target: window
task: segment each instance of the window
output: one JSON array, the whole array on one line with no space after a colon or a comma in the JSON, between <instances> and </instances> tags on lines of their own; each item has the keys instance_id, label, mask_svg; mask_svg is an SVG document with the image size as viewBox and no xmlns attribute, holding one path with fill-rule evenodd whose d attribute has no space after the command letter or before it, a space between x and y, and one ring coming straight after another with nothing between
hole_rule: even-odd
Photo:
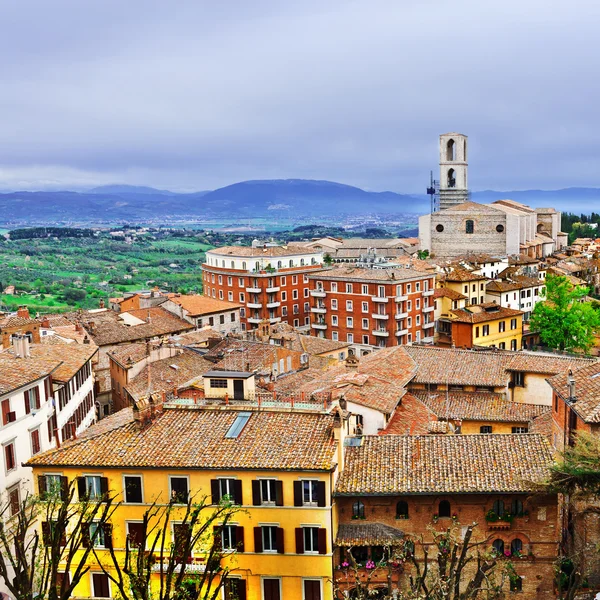
<instances>
[{"instance_id":1,"label":"window","mask_svg":"<svg viewBox=\"0 0 600 600\"><path fill-rule=\"evenodd\" d=\"M369 311L369 307L368 302L362 302L362 312L364 313L368 313Z\"/></svg>"},{"instance_id":2,"label":"window","mask_svg":"<svg viewBox=\"0 0 600 600\"><path fill-rule=\"evenodd\" d=\"M493 541L492 547L496 554L501 556L504 555L504 541L499 538Z\"/></svg>"},{"instance_id":3,"label":"window","mask_svg":"<svg viewBox=\"0 0 600 600\"><path fill-rule=\"evenodd\" d=\"M285 317L286 317L288 313L287 306L282 306L282 316Z\"/></svg>"},{"instance_id":4,"label":"window","mask_svg":"<svg viewBox=\"0 0 600 600\"><path fill-rule=\"evenodd\" d=\"M142 476L124 476L123 480L124 486L124 499L126 503L143 503L142 488Z\"/></svg>"},{"instance_id":5,"label":"window","mask_svg":"<svg viewBox=\"0 0 600 600\"><path fill-rule=\"evenodd\" d=\"M303 545L304 553L319 553L319 527L303 527Z\"/></svg>"},{"instance_id":6,"label":"window","mask_svg":"<svg viewBox=\"0 0 600 600\"><path fill-rule=\"evenodd\" d=\"M525 387L525 373L523 372L513 372L513 382L516 387Z\"/></svg>"},{"instance_id":7,"label":"window","mask_svg":"<svg viewBox=\"0 0 600 600\"><path fill-rule=\"evenodd\" d=\"M349 311L353 311L353 302L349 300L347 301L346 302L346 310Z\"/></svg>"},{"instance_id":8,"label":"window","mask_svg":"<svg viewBox=\"0 0 600 600\"><path fill-rule=\"evenodd\" d=\"M235 550L237 546L237 526L233 525L223 525L221 532L221 542L223 550Z\"/></svg>"},{"instance_id":9,"label":"window","mask_svg":"<svg viewBox=\"0 0 600 600\"><path fill-rule=\"evenodd\" d=\"M501 321L500 323L499 321L499 331L500 333L505 332L505 327L506 323L505 321Z\"/></svg>"},{"instance_id":10,"label":"window","mask_svg":"<svg viewBox=\"0 0 600 600\"><path fill-rule=\"evenodd\" d=\"M219 318L220 320L220 324L224 324L225 322L225 317L224 315L220 315Z\"/></svg>"},{"instance_id":11,"label":"window","mask_svg":"<svg viewBox=\"0 0 600 600\"><path fill-rule=\"evenodd\" d=\"M382 298L386 297L385 292L385 286L378 286L378 297Z\"/></svg>"},{"instance_id":12,"label":"window","mask_svg":"<svg viewBox=\"0 0 600 600\"><path fill-rule=\"evenodd\" d=\"M362 343L366 345L370 344L369 343L369 336L367 335L363 335L362 338Z\"/></svg>"},{"instance_id":13,"label":"window","mask_svg":"<svg viewBox=\"0 0 600 600\"><path fill-rule=\"evenodd\" d=\"M8 399L4 399L1 404L2 410L2 424L5 425L16 420L16 415L14 411L11 411L10 400Z\"/></svg>"},{"instance_id":14,"label":"window","mask_svg":"<svg viewBox=\"0 0 600 600\"><path fill-rule=\"evenodd\" d=\"M264 479L258 481L260 492L260 504L275 504L277 497L277 480L271 479Z\"/></svg>"},{"instance_id":15,"label":"window","mask_svg":"<svg viewBox=\"0 0 600 600\"><path fill-rule=\"evenodd\" d=\"M338 341L339 337L338 332L336 331L332 331L332 340L334 341Z\"/></svg>"},{"instance_id":16,"label":"window","mask_svg":"<svg viewBox=\"0 0 600 600\"><path fill-rule=\"evenodd\" d=\"M40 406L39 388L37 386L27 390L24 393L25 414L29 414L33 410L39 410Z\"/></svg>"},{"instance_id":17,"label":"window","mask_svg":"<svg viewBox=\"0 0 600 600\"><path fill-rule=\"evenodd\" d=\"M438 511L438 515L440 518L445 517L451 517L451 507L450 502L446 500L442 500L439 504Z\"/></svg>"},{"instance_id":18,"label":"window","mask_svg":"<svg viewBox=\"0 0 600 600\"><path fill-rule=\"evenodd\" d=\"M218 479L219 489L219 494L220 498L227 497L233 499L235 495L235 484L236 480L231 478L225 479Z\"/></svg>"},{"instance_id":19,"label":"window","mask_svg":"<svg viewBox=\"0 0 600 600\"><path fill-rule=\"evenodd\" d=\"M484 337L489 335L489 325L483 325L482 328L482 334Z\"/></svg>"},{"instance_id":20,"label":"window","mask_svg":"<svg viewBox=\"0 0 600 600\"><path fill-rule=\"evenodd\" d=\"M297 285L298 281L298 277L297 275L293 275L292 278L292 285ZM290 261L290 266L293 266L293 261Z\"/></svg>"},{"instance_id":21,"label":"window","mask_svg":"<svg viewBox=\"0 0 600 600\"><path fill-rule=\"evenodd\" d=\"M523 508L523 504L522 500L518 498L514 498L512 501L511 506L511 514L514 516L519 516L517 517L523 516L524 512Z\"/></svg>"},{"instance_id":22,"label":"window","mask_svg":"<svg viewBox=\"0 0 600 600\"><path fill-rule=\"evenodd\" d=\"M332 326L337 326L338 324L338 319L337 315L332 315Z\"/></svg>"},{"instance_id":23,"label":"window","mask_svg":"<svg viewBox=\"0 0 600 600\"><path fill-rule=\"evenodd\" d=\"M270 578L264 578L262 581L263 592L263 596L262 600L281 600L280 579Z\"/></svg>"},{"instance_id":24,"label":"window","mask_svg":"<svg viewBox=\"0 0 600 600\"><path fill-rule=\"evenodd\" d=\"M93 475L95 476L84 476L78 478L78 489L80 501L91 500L100 500L108 491L108 480L104 477Z\"/></svg>"},{"instance_id":25,"label":"window","mask_svg":"<svg viewBox=\"0 0 600 600\"><path fill-rule=\"evenodd\" d=\"M402 500L397 503L396 508L396 518L399 519L408 519L409 515L409 513L408 503Z\"/></svg>"},{"instance_id":26,"label":"window","mask_svg":"<svg viewBox=\"0 0 600 600\"><path fill-rule=\"evenodd\" d=\"M465 233L468 234L473 234L474 232L474 221L472 220L467 220L465 223Z\"/></svg>"},{"instance_id":27,"label":"window","mask_svg":"<svg viewBox=\"0 0 600 600\"><path fill-rule=\"evenodd\" d=\"M309 296L309 288L304 288L304 290L303 294L304 298L308 298Z\"/></svg>"},{"instance_id":28,"label":"window","mask_svg":"<svg viewBox=\"0 0 600 600\"><path fill-rule=\"evenodd\" d=\"M287 301L287 293L286 291L282 291L281 293L281 297L282 301Z\"/></svg>"},{"instance_id":29,"label":"window","mask_svg":"<svg viewBox=\"0 0 600 600\"><path fill-rule=\"evenodd\" d=\"M409 312L412 310L412 301L410 300L409 299L406 303L406 311Z\"/></svg>"},{"instance_id":30,"label":"window","mask_svg":"<svg viewBox=\"0 0 600 600\"><path fill-rule=\"evenodd\" d=\"M220 274L218 277L218 283L222 285L222 277Z\"/></svg>"},{"instance_id":31,"label":"window","mask_svg":"<svg viewBox=\"0 0 600 600\"><path fill-rule=\"evenodd\" d=\"M261 526L262 534L262 552L277 552L278 548L277 541L277 532L279 528L276 526Z\"/></svg>"},{"instance_id":32,"label":"window","mask_svg":"<svg viewBox=\"0 0 600 600\"><path fill-rule=\"evenodd\" d=\"M513 575L510 579L510 591L515 592L520 592L522 591L522 587L523 581L522 577L518 575Z\"/></svg>"},{"instance_id":33,"label":"window","mask_svg":"<svg viewBox=\"0 0 600 600\"><path fill-rule=\"evenodd\" d=\"M492 426L488 425L483 425L485 426L480 426L480 433L483 434L491 434L492 432Z\"/></svg>"},{"instance_id":34,"label":"window","mask_svg":"<svg viewBox=\"0 0 600 600\"><path fill-rule=\"evenodd\" d=\"M181 503L185 504L188 500L189 490L189 483L187 477L181 477L173 476L169 478L170 490L170 498L176 503Z\"/></svg>"},{"instance_id":35,"label":"window","mask_svg":"<svg viewBox=\"0 0 600 600\"><path fill-rule=\"evenodd\" d=\"M348 328L352 328L353 326L353 317L347 317L347 326Z\"/></svg>"},{"instance_id":36,"label":"window","mask_svg":"<svg viewBox=\"0 0 600 600\"><path fill-rule=\"evenodd\" d=\"M331 284L331 288L330 288L332 292L337 292L337 284L336 282L332 282Z\"/></svg>"},{"instance_id":37,"label":"window","mask_svg":"<svg viewBox=\"0 0 600 600\"><path fill-rule=\"evenodd\" d=\"M18 485L12 487L7 490L8 501L10 516L13 516L19 513L21 503L20 498L20 494Z\"/></svg>"},{"instance_id":38,"label":"window","mask_svg":"<svg viewBox=\"0 0 600 600\"><path fill-rule=\"evenodd\" d=\"M32 455L39 453L41 449L40 440L40 436L39 429L35 429L30 432L31 446Z\"/></svg>"},{"instance_id":39,"label":"window","mask_svg":"<svg viewBox=\"0 0 600 600\"><path fill-rule=\"evenodd\" d=\"M362 328L368 330L369 328L369 320L367 319L362 319Z\"/></svg>"},{"instance_id":40,"label":"window","mask_svg":"<svg viewBox=\"0 0 600 600\"><path fill-rule=\"evenodd\" d=\"M350 343L354 343L353 333L348 333L347 336L347 342Z\"/></svg>"},{"instance_id":41,"label":"window","mask_svg":"<svg viewBox=\"0 0 600 600\"><path fill-rule=\"evenodd\" d=\"M280 284L281 286L285 286L286 284L286 278L285 276L281 276L280 279Z\"/></svg>"},{"instance_id":42,"label":"window","mask_svg":"<svg viewBox=\"0 0 600 600\"><path fill-rule=\"evenodd\" d=\"M246 600L246 582L244 579L231 577L227 577L224 584L223 588L224 592L224 600Z\"/></svg>"},{"instance_id":43,"label":"window","mask_svg":"<svg viewBox=\"0 0 600 600\"><path fill-rule=\"evenodd\" d=\"M511 323L510 326L511 330L513 330L517 329L517 319L515 318L513 319L511 319Z\"/></svg>"},{"instance_id":44,"label":"window","mask_svg":"<svg viewBox=\"0 0 600 600\"><path fill-rule=\"evenodd\" d=\"M93 597L98 598L110 598L110 586L109 579L107 575L103 573L92 573L92 579Z\"/></svg>"},{"instance_id":45,"label":"window","mask_svg":"<svg viewBox=\"0 0 600 600\"><path fill-rule=\"evenodd\" d=\"M418 310L420 309L420 299L416 299L415 304L415 309Z\"/></svg>"},{"instance_id":46,"label":"window","mask_svg":"<svg viewBox=\"0 0 600 600\"><path fill-rule=\"evenodd\" d=\"M511 545L511 554L521 554L523 550L523 544L521 539L517 538L516 538L512 540Z\"/></svg>"},{"instance_id":47,"label":"window","mask_svg":"<svg viewBox=\"0 0 600 600\"><path fill-rule=\"evenodd\" d=\"M332 299L331 302L331 309L333 310L337 310L338 308L338 303L337 299Z\"/></svg>"},{"instance_id":48,"label":"window","mask_svg":"<svg viewBox=\"0 0 600 600\"><path fill-rule=\"evenodd\" d=\"M512 351L516 351L517 349L517 341L518 340L515 339L511 340L511 349Z\"/></svg>"},{"instance_id":49,"label":"window","mask_svg":"<svg viewBox=\"0 0 600 600\"><path fill-rule=\"evenodd\" d=\"M479 326L476 326L475 329L475 337L478 338L480 334L480 330Z\"/></svg>"},{"instance_id":50,"label":"window","mask_svg":"<svg viewBox=\"0 0 600 600\"><path fill-rule=\"evenodd\" d=\"M229 291L228 294L228 301L233 302L233 292Z\"/></svg>"},{"instance_id":51,"label":"window","mask_svg":"<svg viewBox=\"0 0 600 600\"><path fill-rule=\"evenodd\" d=\"M144 528L142 522L127 522L127 537L130 544L139 547L143 544L144 540Z\"/></svg>"},{"instance_id":52,"label":"window","mask_svg":"<svg viewBox=\"0 0 600 600\"><path fill-rule=\"evenodd\" d=\"M233 282L233 278L230 276L228 276L227 280L227 284L228 286L232 286L233 285L232 280ZM234 268L233 265L232 268Z\"/></svg>"},{"instance_id":53,"label":"window","mask_svg":"<svg viewBox=\"0 0 600 600\"><path fill-rule=\"evenodd\" d=\"M108 543L106 525L97 522L93 522L89 524L89 538L94 547L110 547L110 543Z\"/></svg>"},{"instance_id":54,"label":"window","mask_svg":"<svg viewBox=\"0 0 600 600\"><path fill-rule=\"evenodd\" d=\"M497 515L501 517L505 514L505 508L504 501L499 499L495 500L492 507L492 511Z\"/></svg>"},{"instance_id":55,"label":"window","mask_svg":"<svg viewBox=\"0 0 600 600\"><path fill-rule=\"evenodd\" d=\"M352 506L352 518L355 519L364 519L365 517L365 507L363 502L359 500L355 502L354 502Z\"/></svg>"},{"instance_id":56,"label":"window","mask_svg":"<svg viewBox=\"0 0 600 600\"><path fill-rule=\"evenodd\" d=\"M322 600L321 591L321 580L305 579L303 582L303 600Z\"/></svg>"},{"instance_id":57,"label":"window","mask_svg":"<svg viewBox=\"0 0 600 600\"><path fill-rule=\"evenodd\" d=\"M239 286L240 287L244 287L245 284L244 279L245 278L238 278ZM245 266L244 267L245 269Z\"/></svg>"},{"instance_id":58,"label":"window","mask_svg":"<svg viewBox=\"0 0 600 600\"><path fill-rule=\"evenodd\" d=\"M227 384L227 380L225 379L210 379L210 387L213 388L220 388L225 389L228 387Z\"/></svg>"},{"instance_id":59,"label":"window","mask_svg":"<svg viewBox=\"0 0 600 600\"><path fill-rule=\"evenodd\" d=\"M437 224L436 227L436 231L440 233L444 231L444 226L441 224Z\"/></svg>"},{"instance_id":60,"label":"window","mask_svg":"<svg viewBox=\"0 0 600 600\"><path fill-rule=\"evenodd\" d=\"M292 291L292 299L294 300L298 299L298 291L299 290L295 289L293 290Z\"/></svg>"},{"instance_id":61,"label":"window","mask_svg":"<svg viewBox=\"0 0 600 600\"><path fill-rule=\"evenodd\" d=\"M353 287L351 283L346 283L345 287L346 293L353 293Z\"/></svg>"},{"instance_id":62,"label":"window","mask_svg":"<svg viewBox=\"0 0 600 600\"><path fill-rule=\"evenodd\" d=\"M368 286L367 284L363 284L362 287L362 294L364 295L368 295L369 293Z\"/></svg>"}]
</instances>

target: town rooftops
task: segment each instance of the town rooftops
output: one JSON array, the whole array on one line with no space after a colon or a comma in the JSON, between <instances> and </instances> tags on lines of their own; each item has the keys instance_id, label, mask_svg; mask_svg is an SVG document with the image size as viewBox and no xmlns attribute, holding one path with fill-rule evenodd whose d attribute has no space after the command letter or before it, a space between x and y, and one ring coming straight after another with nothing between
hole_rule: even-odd
<instances>
[{"instance_id":1,"label":"town rooftops","mask_svg":"<svg viewBox=\"0 0 600 600\"><path fill-rule=\"evenodd\" d=\"M240 371L214 370L213 371L209 371L203 374L202 377L207 378L226 378L247 379L255 375L253 374L255 373Z\"/></svg>"},{"instance_id":2,"label":"town rooftops","mask_svg":"<svg viewBox=\"0 0 600 600\"><path fill-rule=\"evenodd\" d=\"M290 243L284 246L261 245L256 247L246 246L227 246L208 250L207 254L223 256L242 257L277 257L313 254L321 254L321 252L313 249L305 243Z\"/></svg>"},{"instance_id":3,"label":"town rooftops","mask_svg":"<svg viewBox=\"0 0 600 600\"><path fill-rule=\"evenodd\" d=\"M558 395L559 394L565 401L569 400L570 407L587 423L600 423L600 362L595 362L578 369L573 372L574 385L574 401L570 399L570 393L568 377L568 373L564 372L556 375L547 381Z\"/></svg>"},{"instance_id":4,"label":"town rooftops","mask_svg":"<svg viewBox=\"0 0 600 600\"><path fill-rule=\"evenodd\" d=\"M51 374L62 365L60 360L35 357L27 358L21 358L15 357L11 352L2 352L0 355L0 396L6 395L12 391L46 377Z\"/></svg>"},{"instance_id":5,"label":"town rooftops","mask_svg":"<svg viewBox=\"0 0 600 600\"><path fill-rule=\"evenodd\" d=\"M183 310L187 312L190 317L198 317L232 310L239 309L241 305L236 303L226 301L202 295L192 295L170 294L169 300L181 306Z\"/></svg>"},{"instance_id":6,"label":"town rooftops","mask_svg":"<svg viewBox=\"0 0 600 600\"><path fill-rule=\"evenodd\" d=\"M522 276L511 276L510 279L500 279L489 282L486 287L486 292L506 292L541 286L545 285L544 281L537 278Z\"/></svg>"},{"instance_id":7,"label":"town rooftops","mask_svg":"<svg viewBox=\"0 0 600 600\"><path fill-rule=\"evenodd\" d=\"M112 358L125 368L146 358L148 353L148 350L146 342L135 342L133 343L121 345L109 352L109 356Z\"/></svg>"},{"instance_id":8,"label":"town rooftops","mask_svg":"<svg viewBox=\"0 0 600 600\"><path fill-rule=\"evenodd\" d=\"M431 274L411 268L397 269L375 269L348 267L337 267L325 270L309 275L309 279L324 280L337 280L344 281L355 280L359 282L393 283L405 280L420 279L431 276Z\"/></svg>"},{"instance_id":9,"label":"town rooftops","mask_svg":"<svg viewBox=\"0 0 600 600\"><path fill-rule=\"evenodd\" d=\"M466 296L450 288L436 288L433 297L438 298L446 297L452 300L459 300L466 299Z\"/></svg>"},{"instance_id":10,"label":"town rooftops","mask_svg":"<svg viewBox=\"0 0 600 600\"><path fill-rule=\"evenodd\" d=\"M404 533L400 530L396 528L382 523L374 522L357 522L353 523L341 523L338 527L337 537L335 542L337 546L388 546L401 543L404 538Z\"/></svg>"},{"instance_id":11,"label":"town rooftops","mask_svg":"<svg viewBox=\"0 0 600 600\"><path fill-rule=\"evenodd\" d=\"M522 311L501 306L493 302L467 306L469 307L457 309L449 311L452 320L456 322L475 324L504 318L508 318L520 316L524 314Z\"/></svg>"},{"instance_id":12,"label":"town rooftops","mask_svg":"<svg viewBox=\"0 0 600 600\"><path fill-rule=\"evenodd\" d=\"M27 464L52 468L62 466L107 468L170 469L273 470L330 471L335 465L336 443L333 436L334 415L315 413L265 411L242 409L251 416L237 437L226 437L241 411L229 409L214 410L166 409L148 426L142 427L134 420L133 409L127 408L107 417L91 427L79 438L66 443L59 449L51 450L33 457Z\"/></svg>"},{"instance_id":13,"label":"town rooftops","mask_svg":"<svg viewBox=\"0 0 600 600\"><path fill-rule=\"evenodd\" d=\"M19 316L7 316L0 319L0 330L5 329L11 329L11 328L28 326L34 324L40 324L40 320Z\"/></svg>"},{"instance_id":14,"label":"town rooftops","mask_svg":"<svg viewBox=\"0 0 600 600\"><path fill-rule=\"evenodd\" d=\"M451 271L441 276L441 280L452 283L459 282L467 282L474 281L487 280L487 277L485 275L477 274L464 268L460 267L456 267Z\"/></svg>"},{"instance_id":15,"label":"town rooftops","mask_svg":"<svg viewBox=\"0 0 600 600\"><path fill-rule=\"evenodd\" d=\"M550 445L542 435L536 434L507 435L503 434L471 435L435 435L415 436L395 435L365 436L361 445L345 448L345 465L337 484L335 495L379 495L460 493L523 493L535 490L535 484L546 477L552 460Z\"/></svg>"},{"instance_id":16,"label":"town rooftops","mask_svg":"<svg viewBox=\"0 0 600 600\"><path fill-rule=\"evenodd\" d=\"M557 355L534 352L521 351L515 353L507 368L510 371L518 371L543 374L550 374L567 373L569 369L577 369L597 362L597 359L591 358Z\"/></svg>"}]
</instances>

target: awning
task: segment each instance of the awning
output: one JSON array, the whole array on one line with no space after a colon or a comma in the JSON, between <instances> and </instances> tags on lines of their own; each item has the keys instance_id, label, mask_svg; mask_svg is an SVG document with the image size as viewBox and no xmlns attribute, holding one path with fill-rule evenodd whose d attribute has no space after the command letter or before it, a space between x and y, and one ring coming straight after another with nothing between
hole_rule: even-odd
<instances>
[{"instance_id":1,"label":"awning","mask_svg":"<svg viewBox=\"0 0 600 600\"><path fill-rule=\"evenodd\" d=\"M336 545L341 546L367 546L398 545L404 540L404 532L393 527L380 523L372 523L358 522L356 523L345 523L339 525L336 541Z\"/></svg>"}]
</instances>

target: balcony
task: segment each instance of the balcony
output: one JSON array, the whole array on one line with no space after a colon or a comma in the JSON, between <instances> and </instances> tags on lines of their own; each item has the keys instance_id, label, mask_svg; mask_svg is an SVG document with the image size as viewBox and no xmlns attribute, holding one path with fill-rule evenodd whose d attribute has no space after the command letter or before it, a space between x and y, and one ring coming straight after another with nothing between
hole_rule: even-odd
<instances>
[{"instance_id":1,"label":"balcony","mask_svg":"<svg viewBox=\"0 0 600 600\"><path fill-rule=\"evenodd\" d=\"M247 301L246 305L248 308L253 309L261 309L262 307L262 303L248 302Z\"/></svg>"},{"instance_id":2,"label":"balcony","mask_svg":"<svg viewBox=\"0 0 600 600\"><path fill-rule=\"evenodd\" d=\"M247 321L252 324L260 324L263 320L263 318L261 317L251 317L247 318Z\"/></svg>"},{"instance_id":3,"label":"balcony","mask_svg":"<svg viewBox=\"0 0 600 600\"><path fill-rule=\"evenodd\" d=\"M327 324L325 323L317 322L311 324L311 327L318 330L326 330L327 328Z\"/></svg>"},{"instance_id":4,"label":"balcony","mask_svg":"<svg viewBox=\"0 0 600 600\"><path fill-rule=\"evenodd\" d=\"M278 301L273 301L275 302L270 302L266 304L266 307L270 309L279 307L281 303Z\"/></svg>"},{"instance_id":5,"label":"balcony","mask_svg":"<svg viewBox=\"0 0 600 600\"><path fill-rule=\"evenodd\" d=\"M431 290L427 290L423 291L423 295L424 297L428 297L433 296L434 292L435 294L435 289L429 289Z\"/></svg>"},{"instance_id":6,"label":"balcony","mask_svg":"<svg viewBox=\"0 0 600 600\"><path fill-rule=\"evenodd\" d=\"M269 322L272 324L277 323L281 321L281 317L269 317Z\"/></svg>"},{"instance_id":7,"label":"balcony","mask_svg":"<svg viewBox=\"0 0 600 600\"><path fill-rule=\"evenodd\" d=\"M310 291L310 295L313 297L318 298L324 298L326 297L326 293L324 289L315 289Z\"/></svg>"},{"instance_id":8,"label":"balcony","mask_svg":"<svg viewBox=\"0 0 600 600\"><path fill-rule=\"evenodd\" d=\"M387 320L389 319L389 315L385 314L375 313L371 314L372 318L382 320Z\"/></svg>"},{"instance_id":9,"label":"balcony","mask_svg":"<svg viewBox=\"0 0 600 600\"><path fill-rule=\"evenodd\" d=\"M374 329L376 330L372 330L372 334L379 337L385 337L385 338L389 337L389 331L388 331L384 329Z\"/></svg>"},{"instance_id":10,"label":"balcony","mask_svg":"<svg viewBox=\"0 0 600 600\"><path fill-rule=\"evenodd\" d=\"M263 290L259 287L247 287L246 290L247 293L261 293L262 291Z\"/></svg>"},{"instance_id":11,"label":"balcony","mask_svg":"<svg viewBox=\"0 0 600 600\"><path fill-rule=\"evenodd\" d=\"M432 312L435 308L434 306L426 306L428 307L423 307L422 312L424 313L428 313Z\"/></svg>"},{"instance_id":12,"label":"balcony","mask_svg":"<svg viewBox=\"0 0 600 600\"><path fill-rule=\"evenodd\" d=\"M387 297L373 296L375 297L371 297L371 299L373 302L382 303L387 303L389 302L389 298Z\"/></svg>"},{"instance_id":13,"label":"balcony","mask_svg":"<svg viewBox=\"0 0 600 600\"><path fill-rule=\"evenodd\" d=\"M326 308L325 306L318 306L314 307L311 307L311 312L317 314L326 314L327 309Z\"/></svg>"},{"instance_id":14,"label":"balcony","mask_svg":"<svg viewBox=\"0 0 600 600\"><path fill-rule=\"evenodd\" d=\"M398 337L406 335L410 332L409 331L408 329L400 329L402 330L397 330L394 334Z\"/></svg>"},{"instance_id":15,"label":"balcony","mask_svg":"<svg viewBox=\"0 0 600 600\"><path fill-rule=\"evenodd\" d=\"M431 322L423 323L422 327L424 328L422 329L429 329L434 327L435 323L434 321Z\"/></svg>"},{"instance_id":16,"label":"balcony","mask_svg":"<svg viewBox=\"0 0 600 600\"><path fill-rule=\"evenodd\" d=\"M274 287L267 287L266 290L267 293L276 293L280 291L280 287L276 286Z\"/></svg>"},{"instance_id":17,"label":"balcony","mask_svg":"<svg viewBox=\"0 0 600 600\"><path fill-rule=\"evenodd\" d=\"M400 313L396 313L395 315L395 319L397 320L400 320L408 317L408 312L404 312Z\"/></svg>"},{"instance_id":18,"label":"balcony","mask_svg":"<svg viewBox=\"0 0 600 600\"><path fill-rule=\"evenodd\" d=\"M408 296L406 295L402 295L400 296L396 296L395 298L395 302L400 303L400 302L404 302L408 300Z\"/></svg>"}]
</instances>

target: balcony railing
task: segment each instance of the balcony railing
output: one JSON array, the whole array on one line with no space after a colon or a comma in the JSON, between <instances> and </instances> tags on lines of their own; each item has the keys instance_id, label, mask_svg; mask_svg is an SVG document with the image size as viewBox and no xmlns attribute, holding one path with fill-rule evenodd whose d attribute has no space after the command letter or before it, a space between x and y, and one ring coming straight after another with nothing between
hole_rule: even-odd
<instances>
[{"instance_id":1,"label":"balcony railing","mask_svg":"<svg viewBox=\"0 0 600 600\"><path fill-rule=\"evenodd\" d=\"M324 298L326 297L326 293L324 289L315 289L310 291L311 296L313 297L320 298Z\"/></svg>"},{"instance_id":2,"label":"balcony railing","mask_svg":"<svg viewBox=\"0 0 600 600\"><path fill-rule=\"evenodd\" d=\"M246 305L249 308L254 309L258 309L262 308L262 303L251 302L247 302Z\"/></svg>"},{"instance_id":3,"label":"balcony railing","mask_svg":"<svg viewBox=\"0 0 600 600\"><path fill-rule=\"evenodd\" d=\"M247 293L261 293L262 291L263 290L259 287L247 287L246 290Z\"/></svg>"},{"instance_id":4,"label":"balcony railing","mask_svg":"<svg viewBox=\"0 0 600 600\"><path fill-rule=\"evenodd\" d=\"M372 330L372 334L379 337L389 337L389 331L388 331L384 329L374 329L376 330Z\"/></svg>"},{"instance_id":5,"label":"balcony railing","mask_svg":"<svg viewBox=\"0 0 600 600\"><path fill-rule=\"evenodd\" d=\"M397 330L394 334L398 337L406 335L410 332L409 331L408 329L400 329L402 330Z\"/></svg>"},{"instance_id":6,"label":"balcony railing","mask_svg":"<svg viewBox=\"0 0 600 600\"><path fill-rule=\"evenodd\" d=\"M395 302L400 303L400 302L404 302L408 300L408 296L406 295L395 296Z\"/></svg>"},{"instance_id":7,"label":"balcony railing","mask_svg":"<svg viewBox=\"0 0 600 600\"><path fill-rule=\"evenodd\" d=\"M429 290L427 290L423 291L423 296L428 297L433 296L435 292L434 288Z\"/></svg>"},{"instance_id":8,"label":"balcony railing","mask_svg":"<svg viewBox=\"0 0 600 600\"><path fill-rule=\"evenodd\" d=\"M373 302L380 303L388 303L389 301L389 297L374 296L370 298Z\"/></svg>"},{"instance_id":9,"label":"balcony railing","mask_svg":"<svg viewBox=\"0 0 600 600\"><path fill-rule=\"evenodd\" d=\"M372 316L372 318L382 320L387 320L389 319L389 315L387 314L374 313L370 316Z\"/></svg>"},{"instance_id":10,"label":"balcony railing","mask_svg":"<svg viewBox=\"0 0 600 600\"><path fill-rule=\"evenodd\" d=\"M395 319L398 320L403 319L408 317L408 312L403 312L399 313L396 313L395 315Z\"/></svg>"}]
</instances>

